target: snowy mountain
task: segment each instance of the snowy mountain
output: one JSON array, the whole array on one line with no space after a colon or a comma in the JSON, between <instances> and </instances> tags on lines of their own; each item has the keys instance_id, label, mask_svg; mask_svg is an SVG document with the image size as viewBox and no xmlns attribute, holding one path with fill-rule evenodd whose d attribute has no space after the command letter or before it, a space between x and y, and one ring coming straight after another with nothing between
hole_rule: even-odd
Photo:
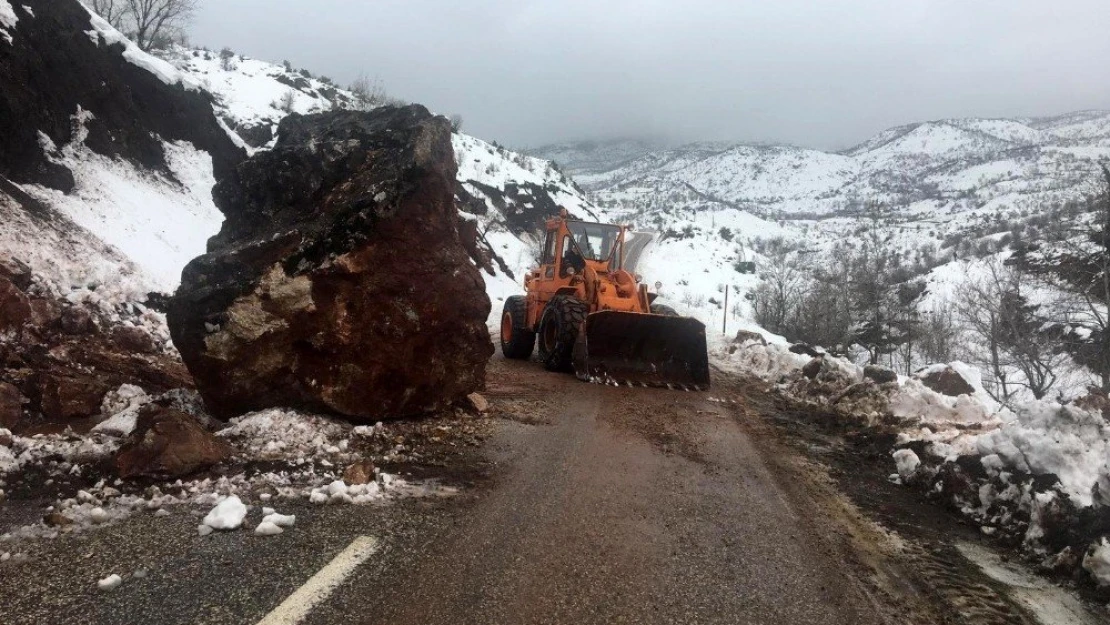
<instances>
[{"instance_id":1,"label":"snowy mountain","mask_svg":"<svg viewBox=\"0 0 1110 625\"><path fill-rule=\"evenodd\" d=\"M738 260L762 260L758 250L778 236L815 255L841 242L857 241L860 229L877 230L879 238L906 252L910 261L933 267L942 260L994 251L1003 237L1049 208L1083 197L1095 188L1098 161L1110 157L1110 111L1086 111L1051 117L1028 119L953 119L916 123L889 129L841 153L795 147L725 143L698 143L635 154L628 142L547 146L531 153L561 161L600 209L643 228L665 233L653 258L685 258L687 267L680 271L669 261L657 271L677 291L671 298L696 302L716 297L726 283L742 289L752 278L730 268Z\"/></svg>"}]
</instances>

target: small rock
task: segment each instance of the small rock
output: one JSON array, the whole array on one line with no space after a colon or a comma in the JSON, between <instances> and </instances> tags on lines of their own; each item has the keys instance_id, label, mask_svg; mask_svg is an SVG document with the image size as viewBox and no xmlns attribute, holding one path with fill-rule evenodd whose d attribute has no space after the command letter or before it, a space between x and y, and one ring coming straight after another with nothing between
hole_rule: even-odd
<instances>
[{"instance_id":1,"label":"small rock","mask_svg":"<svg viewBox=\"0 0 1110 625\"><path fill-rule=\"evenodd\" d=\"M70 518L59 512L53 512L44 516L43 520L47 526L56 527L62 527L71 525L75 522Z\"/></svg>"},{"instance_id":2,"label":"small rock","mask_svg":"<svg viewBox=\"0 0 1110 625\"><path fill-rule=\"evenodd\" d=\"M954 397L965 394L974 394L975 390L952 366L945 366L941 369L920 373L916 376L925 386L938 393Z\"/></svg>"},{"instance_id":3,"label":"small rock","mask_svg":"<svg viewBox=\"0 0 1110 625\"><path fill-rule=\"evenodd\" d=\"M61 327L63 331L68 334L75 335L92 333L97 330L97 325L95 320L91 313L83 307L77 306L71 306L62 311L61 318Z\"/></svg>"},{"instance_id":4,"label":"small rock","mask_svg":"<svg viewBox=\"0 0 1110 625\"><path fill-rule=\"evenodd\" d=\"M97 586L102 591L109 591L113 590L122 584L122 578L117 574L112 574L107 577L98 581Z\"/></svg>"},{"instance_id":5,"label":"small rock","mask_svg":"<svg viewBox=\"0 0 1110 625\"><path fill-rule=\"evenodd\" d=\"M863 372L863 378L870 379L879 384L896 382L898 378L897 373L888 368L875 365L865 365Z\"/></svg>"},{"instance_id":6,"label":"small rock","mask_svg":"<svg viewBox=\"0 0 1110 625\"><path fill-rule=\"evenodd\" d=\"M821 357L825 354L819 349L804 343L797 343L792 345L788 348L791 353L793 353L810 356L814 358Z\"/></svg>"},{"instance_id":7,"label":"small rock","mask_svg":"<svg viewBox=\"0 0 1110 625\"><path fill-rule=\"evenodd\" d=\"M109 518L108 514L106 513L104 509L100 507L96 507L91 510L89 514L90 519L93 523L100 524L106 522Z\"/></svg>"},{"instance_id":8,"label":"small rock","mask_svg":"<svg viewBox=\"0 0 1110 625\"><path fill-rule=\"evenodd\" d=\"M801 372L806 378L812 379L816 378L824 365L824 357L815 357L802 367Z\"/></svg>"},{"instance_id":9,"label":"small rock","mask_svg":"<svg viewBox=\"0 0 1110 625\"><path fill-rule=\"evenodd\" d=\"M229 445L200 426L195 419L186 413L151 404L144 407L140 412L133 432L117 454L116 466L120 476L126 478L141 476L158 477L180 477L217 464L228 458L233 450Z\"/></svg>"},{"instance_id":10,"label":"small rock","mask_svg":"<svg viewBox=\"0 0 1110 625\"><path fill-rule=\"evenodd\" d=\"M368 460L361 460L348 466L344 471L342 476L345 483L355 485L359 485L368 483L374 479L374 464Z\"/></svg>"},{"instance_id":11,"label":"small rock","mask_svg":"<svg viewBox=\"0 0 1110 625\"><path fill-rule=\"evenodd\" d=\"M212 533L214 530L213 528L204 524L200 524L197 529L198 535L202 536L206 536Z\"/></svg>"},{"instance_id":12,"label":"small rock","mask_svg":"<svg viewBox=\"0 0 1110 625\"><path fill-rule=\"evenodd\" d=\"M489 402L484 396L474 391L466 396L472 409L481 414L488 412L489 408Z\"/></svg>"},{"instance_id":13,"label":"small rock","mask_svg":"<svg viewBox=\"0 0 1110 625\"><path fill-rule=\"evenodd\" d=\"M262 513L263 517L265 517L269 515L275 514L275 509L270 507L263 507L262 509Z\"/></svg>"}]
</instances>

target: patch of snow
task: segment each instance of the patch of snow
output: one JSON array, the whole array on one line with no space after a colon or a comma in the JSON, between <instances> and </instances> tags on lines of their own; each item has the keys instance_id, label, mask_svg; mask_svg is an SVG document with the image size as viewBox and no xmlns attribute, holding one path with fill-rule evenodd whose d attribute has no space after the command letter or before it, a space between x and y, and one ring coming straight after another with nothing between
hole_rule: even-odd
<instances>
[{"instance_id":1,"label":"patch of snow","mask_svg":"<svg viewBox=\"0 0 1110 625\"><path fill-rule=\"evenodd\" d=\"M14 43L10 31L14 29L19 19L10 3L6 0L0 0L0 35L10 44Z\"/></svg>"},{"instance_id":2,"label":"patch of snow","mask_svg":"<svg viewBox=\"0 0 1110 625\"><path fill-rule=\"evenodd\" d=\"M283 515L275 512L270 513L265 515L263 519L264 522L269 522L279 527L291 527L295 525L296 521L296 515Z\"/></svg>"},{"instance_id":3,"label":"patch of snow","mask_svg":"<svg viewBox=\"0 0 1110 625\"><path fill-rule=\"evenodd\" d=\"M1105 586L1110 584L1110 544L1106 537L1102 537L1097 543L1092 544L1084 556L1082 564L1083 568L1095 578L1099 584Z\"/></svg>"},{"instance_id":4,"label":"patch of snow","mask_svg":"<svg viewBox=\"0 0 1110 625\"><path fill-rule=\"evenodd\" d=\"M123 580L119 574L111 574L97 582L98 589L102 591L109 591L113 590L121 585Z\"/></svg>"},{"instance_id":5,"label":"patch of snow","mask_svg":"<svg viewBox=\"0 0 1110 625\"><path fill-rule=\"evenodd\" d=\"M898 474L903 480L907 479L915 473L920 465L920 460L916 453L910 449L898 449L892 453L895 462Z\"/></svg>"},{"instance_id":6,"label":"patch of snow","mask_svg":"<svg viewBox=\"0 0 1110 625\"><path fill-rule=\"evenodd\" d=\"M40 185L22 185L26 192L47 204L120 251L147 275L148 289L171 293L180 281L181 271L188 262L206 251L207 240L219 231L224 217L214 204L210 193L215 182L210 155L186 142L163 143L168 167L177 180L170 180L159 174L143 171L130 162L101 156L77 141L64 146L58 162L67 166L74 174L76 187L69 195Z\"/></svg>"},{"instance_id":7,"label":"patch of snow","mask_svg":"<svg viewBox=\"0 0 1110 625\"><path fill-rule=\"evenodd\" d=\"M93 30L87 33L93 41L99 45L101 38L109 45L119 44L125 47L122 55L128 62L149 72L167 85L179 85L188 90L196 91L201 89L198 84L178 71L174 66L143 51L105 20L89 10L90 24Z\"/></svg>"},{"instance_id":8,"label":"patch of snow","mask_svg":"<svg viewBox=\"0 0 1110 625\"><path fill-rule=\"evenodd\" d=\"M283 529L273 522L264 520L255 528L254 532L256 535L269 536L277 535L283 533Z\"/></svg>"}]
</instances>

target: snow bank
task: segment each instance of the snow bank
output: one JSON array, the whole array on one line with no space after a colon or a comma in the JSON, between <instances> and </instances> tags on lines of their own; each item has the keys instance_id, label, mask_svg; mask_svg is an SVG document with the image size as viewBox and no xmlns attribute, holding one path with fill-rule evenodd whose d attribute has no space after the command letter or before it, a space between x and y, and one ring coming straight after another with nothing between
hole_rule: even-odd
<instances>
[{"instance_id":1,"label":"snow bank","mask_svg":"<svg viewBox=\"0 0 1110 625\"><path fill-rule=\"evenodd\" d=\"M1092 506L1094 487L1101 480L1105 480L1110 470L1107 463L1110 458L1110 426L1101 415L1072 405L1062 405L1049 401L1034 401L1015 407L1014 412L1005 414L1006 420L997 428L982 434L966 435L980 456L997 456L1005 468L1033 474L1056 474L1065 492L1079 507Z\"/></svg>"}]
</instances>

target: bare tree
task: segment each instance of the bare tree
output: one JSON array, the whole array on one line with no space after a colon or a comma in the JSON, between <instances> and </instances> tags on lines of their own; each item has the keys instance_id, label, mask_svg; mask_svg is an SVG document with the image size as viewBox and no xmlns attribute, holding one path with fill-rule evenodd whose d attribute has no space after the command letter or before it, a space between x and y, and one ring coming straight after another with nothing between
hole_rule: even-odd
<instances>
[{"instance_id":1,"label":"bare tree","mask_svg":"<svg viewBox=\"0 0 1110 625\"><path fill-rule=\"evenodd\" d=\"M89 5L90 9L118 30L125 32L128 28L125 21L129 14L130 9L128 0L90 0Z\"/></svg>"},{"instance_id":2,"label":"bare tree","mask_svg":"<svg viewBox=\"0 0 1110 625\"><path fill-rule=\"evenodd\" d=\"M149 51L159 43L171 40L174 35L184 28L196 10L198 0L127 0L134 30L131 36L137 45L144 51Z\"/></svg>"},{"instance_id":3,"label":"bare tree","mask_svg":"<svg viewBox=\"0 0 1110 625\"><path fill-rule=\"evenodd\" d=\"M804 294L806 283L806 279L796 265L783 254L770 260L761 275L761 281L753 291L752 307L755 320L761 326L773 332L782 334L786 332L788 320L794 316Z\"/></svg>"},{"instance_id":4,"label":"bare tree","mask_svg":"<svg viewBox=\"0 0 1110 625\"><path fill-rule=\"evenodd\" d=\"M955 306L958 315L975 340L968 342L983 348L969 353L970 359L979 361L988 371L987 391L1000 403L1008 404L1020 388L1026 388L1038 399L1043 398L1057 381L1057 370L1063 364L1058 339L1045 329L1047 320L1039 314L1039 305L1030 304L1023 290L1030 279L1021 270L1004 264L999 258L989 258L983 264L986 273L978 277L969 277L957 290Z\"/></svg>"},{"instance_id":5,"label":"bare tree","mask_svg":"<svg viewBox=\"0 0 1110 625\"><path fill-rule=\"evenodd\" d=\"M167 44L180 37L184 28L196 10L198 0L90 0L90 8L107 21L130 38L145 52Z\"/></svg>"},{"instance_id":6,"label":"bare tree","mask_svg":"<svg viewBox=\"0 0 1110 625\"><path fill-rule=\"evenodd\" d=\"M372 79L364 74L361 74L350 84L349 89L366 109L373 108L387 103L388 97L383 83L380 78L374 77Z\"/></svg>"},{"instance_id":7,"label":"bare tree","mask_svg":"<svg viewBox=\"0 0 1110 625\"><path fill-rule=\"evenodd\" d=\"M295 109L295 95L294 91L290 89L284 93L279 103L279 108L286 113L292 113Z\"/></svg>"},{"instance_id":8,"label":"bare tree","mask_svg":"<svg viewBox=\"0 0 1110 625\"><path fill-rule=\"evenodd\" d=\"M463 123L463 119L461 115L457 114L452 114L449 119L451 125L452 131L457 133L461 130Z\"/></svg>"},{"instance_id":9,"label":"bare tree","mask_svg":"<svg viewBox=\"0 0 1110 625\"><path fill-rule=\"evenodd\" d=\"M955 357L955 345L959 339L954 314L947 302L942 302L923 315L920 345L920 353L929 363L942 363L952 361Z\"/></svg>"}]
</instances>

